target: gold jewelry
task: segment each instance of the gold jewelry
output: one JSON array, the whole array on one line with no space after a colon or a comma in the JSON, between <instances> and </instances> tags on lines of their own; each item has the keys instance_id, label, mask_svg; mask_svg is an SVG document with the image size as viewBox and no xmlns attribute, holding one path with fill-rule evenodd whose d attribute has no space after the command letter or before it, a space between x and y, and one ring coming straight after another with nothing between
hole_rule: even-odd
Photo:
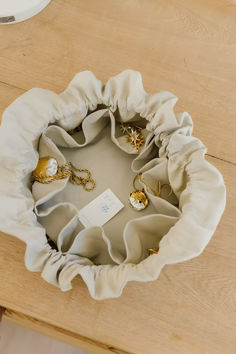
<instances>
[{"instance_id":1,"label":"gold jewelry","mask_svg":"<svg viewBox=\"0 0 236 354\"><path fill-rule=\"evenodd\" d=\"M79 185L83 185L83 186L86 191L90 191L94 189L96 184L94 180L91 177L91 172L87 169L83 169L77 168L70 162L60 166L58 166L56 159L49 157L44 157L39 159L38 164L36 168L32 173L32 180L35 181L46 184L50 183L56 180L63 179L69 177L69 181L73 184ZM85 173L88 174L86 178L77 175L74 171Z\"/></svg>"},{"instance_id":2,"label":"gold jewelry","mask_svg":"<svg viewBox=\"0 0 236 354\"><path fill-rule=\"evenodd\" d=\"M133 184L134 190L130 195L128 200L133 208L139 211L145 209L148 205L149 201L147 196L144 191L144 189L140 190L137 189L135 185L136 178L138 178L140 182L144 183L147 189L147 191L151 190L154 195L163 199L167 199L168 198L172 195L173 191L171 186L170 183L163 183L162 185L160 181L157 182L157 191L154 191L141 176L140 172L134 177ZM168 185L170 189L169 193L165 195L162 194L162 188L167 185Z\"/></svg>"},{"instance_id":3,"label":"gold jewelry","mask_svg":"<svg viewBox=\"0 0 236 354\"><path fill-rule=\"evenodd\" d=\"M128 134L126 135L125 136L127 140L132 146L136 148L137 152L139 152L140 147L144 144L145 140L144 136L141 133L141 132L143 128L138 126L132 126L126 123L122 123L120 127L123 133L124 133Z\"/></svg>"},{"instance_id":4,"label":"gold jewelry","mask_svg":"<svg viewBox=\"0 0 236 354\"><path fill-rule=\"evenodd\" d=\"M130 204L135 210L140 211L144 209L148 206L149 201L147 196L144 191L144 189L140 190L136 188L135 183L137 177L139 177L139 174L138 174L134 177L133 182L134 191L130 193L128 200Z\"/></svg>"},{"instance_id":5,"label":"gold jewelry","mask_svg":"<svg viewBox=\"0 0 236 354\"><path fill-rule=\"evenodd\" d=\"M159 252L159 247L154 247L156 248L150 248L148 249L149 255L156 254Z\"/></svg>"}]
</instances>

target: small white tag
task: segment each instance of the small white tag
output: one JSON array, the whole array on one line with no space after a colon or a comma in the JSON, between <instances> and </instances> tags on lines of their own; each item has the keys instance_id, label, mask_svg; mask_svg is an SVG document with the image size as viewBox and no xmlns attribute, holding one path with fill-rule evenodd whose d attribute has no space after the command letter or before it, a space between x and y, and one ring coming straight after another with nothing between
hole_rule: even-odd
<instances>
[{"instance_id":1,"label":"small white tag","mask_svg":"<svg viewBox=\"0 0 236 354\"><path fill-rule=\"evenodd\" d=\"M78 214L79 221L83 224L84 227L98 226L102 226L118 213L124 206L121 202L111 190L109 187L107 190L106 190L96 198L79 211Z\"/></svg>"}]
</instances>

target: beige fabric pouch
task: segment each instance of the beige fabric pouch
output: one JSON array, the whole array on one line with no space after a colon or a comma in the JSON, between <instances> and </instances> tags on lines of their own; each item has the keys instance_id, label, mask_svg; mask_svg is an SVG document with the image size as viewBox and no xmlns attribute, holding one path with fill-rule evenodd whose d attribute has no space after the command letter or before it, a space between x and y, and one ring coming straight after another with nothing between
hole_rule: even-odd
<instances>
[{"instance_id":1,"label":"beige fabric pouch","mask_svg":"<svg viewBox=\"0 0 236 354\"><path fill-rule=\"evenodd\" d=\"M188 113L175 114L174 108L177 98L167 91L151 95L144 91L140 73L128 70L112 78L104 85L89 71L78 73L64 92L59 95L43 89L32 89L18 98L5 110L0 129L0 229L21 239L27 244L25 259L26 266L29 270L41 272L43 278L65 291L71 289L71 281L78 273L83 278L93 299L119 297L127 281L148 281L156 279L164 265L191 259L201 253L213 234L225 207L225 188L222 176L204 157L206 150L202 143L192 136L192 120ZM90 169L97 188L87 193L81 186L71 184L67 178L44 184L37 182L31 184L30 178L39 158L46 156L54 157L61 166L68 161L80 168ZM108 188L112 189L125 207L102 227L97 226L84 228L78 218L78 211ZM166 200L156 196L141 183L150 201L149 206L140 213L129 207L128 196L133 189L132 180L139 171L148 185L155 189L157 181L170 183L174 193ZM121 122L135 122L142 125L145 142L138 153L126 140L120 129ZM148 248L160 247L157 254L149 255ZM78 126L82 129L73 135L69 132Z\"/></svg>"}]
</instances>

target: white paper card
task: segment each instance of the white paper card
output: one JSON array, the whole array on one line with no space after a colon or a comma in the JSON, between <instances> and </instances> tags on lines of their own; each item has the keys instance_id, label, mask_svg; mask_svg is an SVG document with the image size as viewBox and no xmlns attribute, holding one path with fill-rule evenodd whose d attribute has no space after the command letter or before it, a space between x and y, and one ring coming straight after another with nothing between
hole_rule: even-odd
<instances>
[{"instance_id":1,"label":"white paper card","mask_svg":"<svg viewBox=\"0 0 236 354\"><path fill-rule=\"evenodd\" d=\"M109 187L107 190L106 190L96 198L79 211L78 214L79 221L83 224L84 227L98 226L102 226L118 213L124 206L122 203L111 190Z\"/></svg>"}]
</instances>

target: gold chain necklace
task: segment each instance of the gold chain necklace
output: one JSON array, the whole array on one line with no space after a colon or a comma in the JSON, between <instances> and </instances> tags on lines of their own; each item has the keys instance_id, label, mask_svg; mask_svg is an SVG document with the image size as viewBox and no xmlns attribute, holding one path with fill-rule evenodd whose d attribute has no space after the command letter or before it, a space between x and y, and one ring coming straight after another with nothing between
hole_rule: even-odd
<instances>
[{"instance_id":1,"label":"gold chain necklace","mask_svg":"<svg viewBox=\"0 0 236 354\"><path fill-rule=\"evenodd\" d=\"M91 172L87 169L83 169L75 167L71 162L69 162L63 165L59 166L55 159L47 156L39 159L38 164L36 168L32 173L32 180L37 181L44 184L48 184L56 180L63 179L69 177L69 181L73 184L82 185L86 191L90 191L94 189L96 185L95 181L91 177ZM74 171L79 172L86 173L87 175L85 178L76 174Z\"/></svg>"}]
</instances>

